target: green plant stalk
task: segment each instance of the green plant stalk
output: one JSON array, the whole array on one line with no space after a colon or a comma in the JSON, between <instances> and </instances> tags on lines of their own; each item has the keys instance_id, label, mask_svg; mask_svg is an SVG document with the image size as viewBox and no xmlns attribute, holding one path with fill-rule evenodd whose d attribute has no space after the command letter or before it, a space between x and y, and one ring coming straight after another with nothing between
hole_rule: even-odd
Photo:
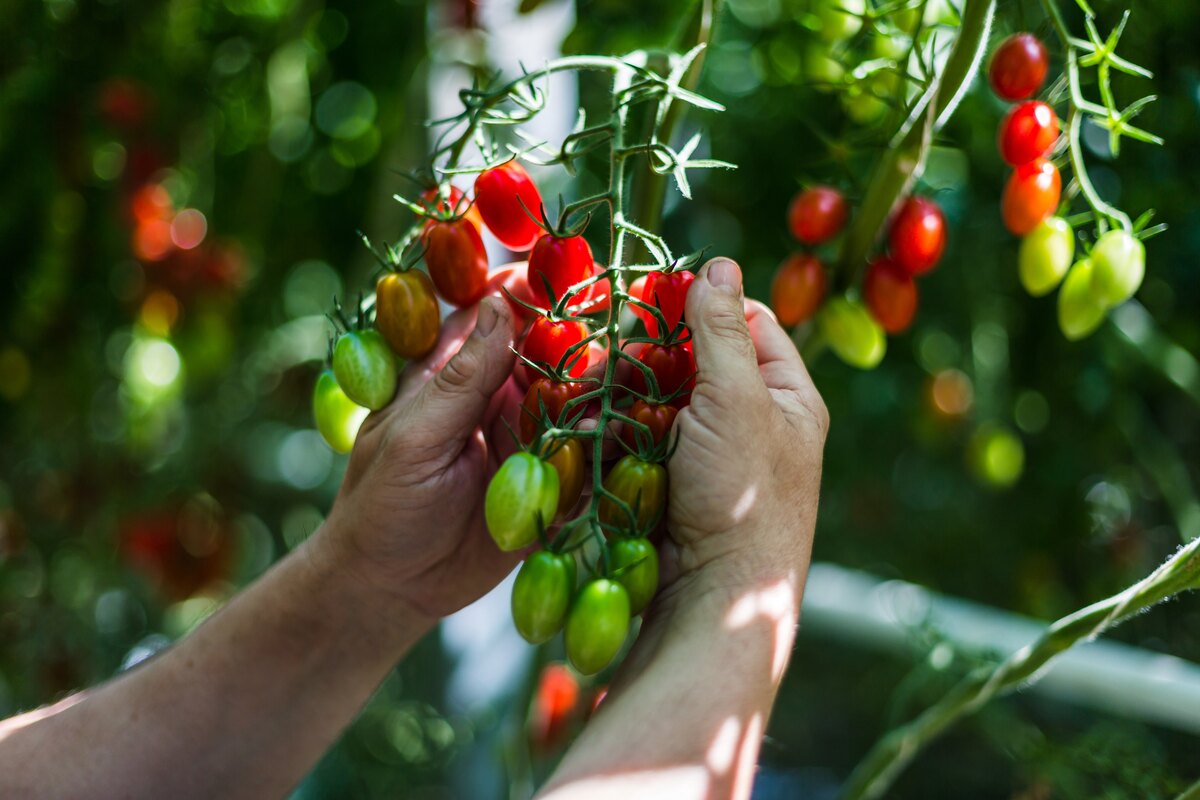
<instances>
[{"instance_id":1,"label":"green plant stalk","mask_svg":"<svg viewBox=\"0 0 1200 800\"><path fill-rule=\"evenodd\" d=\"M1094 638L1110 628L1166 599L1183 592L1200 588L1200 536L1196 536L1148 576L1119 594L1084 608L1050 625L1039 639L1016 652L995 668L985 668L972 673L941 699L912 721L887 733L854 769L843 790L842 800L864 800L883 796L903 770L942 732L998 695L1005 694L1037 679L1037 673L1055 657L1080 642Z\"/></svg>"},{"instance_id":2,"label":"green plant stalk","mask_svg":"<svg viewBox=\"0 0 1200 800\"><path fill-rule=\"evenodd\" d=\"M1200 800L1200 780L1197 780L1196 782L1182 792L1175 800Z\"/></svg>"}]
</instances>

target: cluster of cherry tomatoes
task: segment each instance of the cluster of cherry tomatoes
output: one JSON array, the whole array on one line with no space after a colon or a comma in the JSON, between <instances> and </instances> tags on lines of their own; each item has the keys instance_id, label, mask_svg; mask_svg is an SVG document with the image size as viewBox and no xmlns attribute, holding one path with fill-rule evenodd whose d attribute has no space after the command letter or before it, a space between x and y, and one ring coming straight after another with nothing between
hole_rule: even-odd
<instances>
[{"instance_id":1,"label":"cluster of cherry tomatoes","mask_svg":"<svg viewBox=\"0 0 1200 800\"><path fill-rule=\"evenodd\" d=\"M918 291L915 279L933 269L942 257L946 242L946 221L939 206L927 197L911 196L903 202L891 221L887 242L887 252L871 260L864 275L860 301L848 296L834 298L824 304L829 281L825 266L817 255L807 252L789 256L776 272L771 289L771 304L782 325L796 326L819 314L820 327L833 350L847 362L864 368L873 367L882 357L885 346L884 334L899 334L910 326L918 307ZM788 211L789 228L796 239L812 249L832 241L844 228L848 215L847 201L841 192L829 186L816 186L802 190L793 200Z\"/></svg>"},{"instance_id":2,"label":"cluster of cherry tomatoes","mask_svg":"<svg viewBox=\"0 0 1200 800\"><path fill-rule=\"evenodd\" d=\"M1058 298L1058 322L1065 336L1073 340L1085 337L1098 327L1110 309L1130 298L1140 286L1145 271L1144 245L1128 231L1119 229L1103 232L1087 256L1075 261L1075 233L1067 220L1057 214L1061 203L1062 179L1052 159L1060 139L1061 127L1053 106L1033 98L1044 86L1048 70L1047 48L1031 33L1017 33L1007 39L994 51L989 69L990 86L999 98L1016 104L1001 122L998 145L1003 160L1014 168L1004 190L1001 209L1005 226L1022 240L1019 257L1019 275L1023 286L1032 296L1043 296L1062 285Z\"/></svg>"}]
</instances>

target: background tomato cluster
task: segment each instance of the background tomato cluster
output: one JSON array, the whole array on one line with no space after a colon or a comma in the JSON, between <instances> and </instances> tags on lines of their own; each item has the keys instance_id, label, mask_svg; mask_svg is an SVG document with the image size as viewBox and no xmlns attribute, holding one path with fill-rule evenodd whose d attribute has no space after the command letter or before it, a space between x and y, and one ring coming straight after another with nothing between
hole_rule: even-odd
<instances>
[{"instance_id":1,"label":"background tomato cluster","mask_svg":"<svg viewBox=\"0 0 1200 800\"><path fill-rule=\"evenodd\" d=\"M464 58L483 74L513 28L480 34L496 4L263 0L80 3L50 0L4 8L1 29L22 32L0 51L0 253L0 714L31 707L132 664L180 635L315 528L335 491L342 463L310 428L311 389L325 352L329 298L367 284L374 265L354 231L388 236L408 221L390 194L407 189L394 171L423 158L430 74ZM1132 348L1110 322L1081 344L1059 334L1053 298L1029 299L1017 280L1018 241L1003 228L999 205L1009 168L997 154L995 132L1008 108L978 81L934 150L920 190L946 213L949 243L938 269L921 279L921 312L874 372L856 372L828 355L811 366L833 416L815 557L1046 620L1123 589L1173 550L1179 538L1155 468L1178 464L1186 506L1199 453L1200 354L1198 171L1193 154L1200 142L1200 7L1168 0L1139 1L1121 52L1154 70L1159 100L1138 121L1169 143L1166 148L1129 145L1112 161L1102 135L1084 132L1096 188L1134 212L1153 206L1172 229L1148 243L1147 277L1137 299L1180 349ZM889 139L857 102L832 103L807 78L830 46L815 33L810 0L728 0L700 89L729 108L706 118L714 155L740 168L697 178L691 204L669 195L662 231L681 250L710 245L744 264L750 294L765 299L776 267L793 248L785 210L801 184L837 182L850 196ZM540 663L562 657L504 638L507 591L493 624L461 619L421 644L297 793L299 797L486 797L524 791L587 714L600 685L569 686L557 670L539 683ZM1194 738L1024 693L994 705L940 742L899 782L895 797L935 797L946 784L971 797L1164 796L1200 773ZM762 796L827 795L883 729L922 708L975 662L968 656L930 660L939 631L914 632L912 651L883 654L834 633L802 630L763 756ZM619 52L664 40L689 3L581 2L562 46L569 52ZM1200 662L1200 606L1188 597L1120 627L1114 638ZM575 5L543 2L522 23L543 29ZM1002 1L997 43L1034 7ZM1121 4L1093 2L1100 16L1115 25ZM598 187L601 177L584 171L577 190ZM1025 455L1013 470L1013 440Z\"/></svg>"}]
</instances>

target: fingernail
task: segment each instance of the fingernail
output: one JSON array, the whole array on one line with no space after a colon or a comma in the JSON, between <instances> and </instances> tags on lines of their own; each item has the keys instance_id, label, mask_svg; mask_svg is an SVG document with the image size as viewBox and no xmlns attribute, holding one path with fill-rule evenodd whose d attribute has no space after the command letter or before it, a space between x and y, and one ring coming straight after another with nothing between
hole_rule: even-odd
<instances>
[{"instance_id":1,"label":"fingernail","mask_svg":"<svg viewBox=\"0 0 1200 800\"><path fill-rule=\"evenodd\" d=\"M712 286L725 290L732 294L738 294L741 289L741 271L735 263L727 259L716 259L708 264L707 279Z\"/></svg>"},{"instance_id":2,"label":"fingernail","mask_svg":"<svg viewBox=\"0 0 1200 800\"><path fill-rule=\"evenodd\" d=\"M493 298L489 297L483 299L479 305L474 333L482 338L489 336L495 328L498 318L498 312L494 304L496 302Z\"/></svg>"}]
</instances>

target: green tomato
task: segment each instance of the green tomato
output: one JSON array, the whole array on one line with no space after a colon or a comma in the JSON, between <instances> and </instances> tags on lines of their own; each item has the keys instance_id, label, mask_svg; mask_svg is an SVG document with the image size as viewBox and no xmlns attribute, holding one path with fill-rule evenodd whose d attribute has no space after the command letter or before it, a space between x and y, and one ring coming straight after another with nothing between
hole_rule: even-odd
<instances>
[{"instance_id":1,"label":"green tomato","mask_svg":"<svg viewBox=\"0 0 1200 800\"><path fill-rule=\"evenodd\" d=\"M535 542L538 537L538 521L539 515L543 525L550 525L558 508L559 480L557 472L551 465L527 452L519 452L510 456L501 466L491 480L485 496L485 520L490 533L502 551L518 550Z\"/></svg>"},{"instance_id":2,"label":"green tomato","mask_svg":"<svg viewBox=\"0 0 1200 800\"><path fill-rule=\"evenodd\" d=\"M561 629L569 607L575 580L575 561L571 554L559 554L542 550L531 555L522 566L514 582L511 600L511 612L517 630L529 643L538 644L548 640Z\"/></svg>"},{"instance_id":3,"label":"green tomato","mask_svg":"<svg viewBox=\"0 0 1200 800\"><path fill-rule=\"evenodd\" d=\"M873 58L887 59L898 62L902 61L907 55L911 46L911 40L906 36L896 36L884 34L878 34L871 37L870 50Z\"/></svg>"},{"instance_id":4,"label":"green tomato","mask_svg":"<svg viewBox=\"0 0 1200 800\"><path fill-rule=\"evenodd\" d=\"M1067 339L1073 341L1083 339L1094 331L1106 316L1106 307L1103 301L1097 298L1093 292L1094 267L1091 259L1082 259L1073 266L1067 275L1058 296L1058 319L1060 328Z\"/></svg>"},{"instance_id":5,"label":"green tomato","mask_svg":"<svg viewBox=\"0 0 1200 800\"><path fill-rule=\"evenodd\" d=\"M592 675L607 667L618 655L627 637L630 624L630 600L627 590L618 582L600 577L585 584L577 594L568 614L564 631L564 642L569 662L583 675Z\"/></svg>"},{"instance_id":6,"label":"green tomato","mask_svg":"<svg viewBox=\"0 0 1200 800\"><path fill-rule=\"evenodd\" d=\"M1092 289L1094 296L1111 308L1132 297L1142 283L1145 270L1145 248L1141 241L1123 230L1113 230L1102 235L1091 252L1090 257L1093 264Z\"/></svg>"},{"instance_id":7,"label":"green tomato","mask_svg":"<svg viewBox=\"0 0 1200 800\"><path fill-rule=\"evenodd\" d=\"M815 10L820 27L818 32L823 39L832 43L846 40L854 36L862 28L862 18L866 11L865 0L817 0Z\"/></svg>"},{"instance_id":8,"label":"green tomato","mask_svg":"<svg viewBox=\"0 0 1200 800\"><path fill-rule=\"evenodd\" d=\"M1024 460L1024 449L1021 440L1007 428L995 425L984 425L973 435L968 446L968 455L969 463L977 478L985 484L999 488L1007 488L1015 484L1023 472Z\"/></svg>"},{"instance_id":9,"label":"green tomato","mask_svg":"<svg viewBox=\"0 0 1200 800\"><path fill-rule=\"evenodd\" d=\"M342 390L332 372L326 369L319 377L315 385L312 404L314 420L318 431L329 446L338 453L348 453L352 448L359 429L369 411L350 400Z\"/></svg>"},{"instance_id":10,"label":"green tomato","mask_svg":"<svg viewBox=\"0 0 1200 800\"><path fill-rule=\"evenodd\" d=\"M379 410L388 404L394 396L397 388L397 360L382 336L376 329L348 332L338 339L333 356L333 371L338 383L349 398L358 404L372 410Z\"/></svg>"},{"instance_id":11,"label":"green tomato","mask_svg":"<svg viewBox=\"0 0 1200 800\"><path fill-rule=\"evenodd\" d=\"M820 45L808 47L804 54L803 68L805 80L813 85L816 90L822 92L830 92L843 82L845 74L845 68L840 62L829 54L826 48Z\"/></svg>"},{"instance_id":12,"label":"green tomato","mask_svg":"<svg viewBox=\"0 0 1200 800\"><path fill-rule=\"evenodd\" d=\"M846 115L859 125L868 125L881 119L892 108L884 98L894 93L897 86L897 75L889 72L880 72L865 79L861 85L851 86L841 96L841 102Z\"/></svg>"},{"instance_id":13,"label":"green tomato","mask_svg":"<svg viewBox=\"0 0 1200 800\"><path fill-rule=\"evenodd\" d=\"M631 614L636 615L642 612L649 604L657 590L659 578L659 559L655 546L643 537L619 539L610 548L610 565L614 571L627 568L615 578L628 591Z\"/></svg>"},{"instance_id":14,"label":"green tomato","mask_svg":"<svg viewBox=\"0 0 1200 800\"><path fill-rule=\"evenodd\" d=\"M636 516L636 533L645 533L661 516L666 506L668 477L665 468L659 463L649 462L632 455L626 455L617 462L604 479L603 486L610 493L629 506ZM605 497L600 501L599 516L600 522L626 529L632 527L629 515L617 504Z\"/></svg>"},{"instance_id":15,"label":"green tomato","mask_svg":"<svg viewBox=\"0 0 1200 800\"><path fill-rule=\"evenodd\" d=\"M1061 217L1051 216L1040 223L1022 241L1019 253L1019 275L1022 285L1031 296L1038 297L1047 294L1060 284L1071 266L1075 249L1075 239L1072 227Z\"/></svg>"},{"instance_id":16,"label":"green tomato","mask_svg":"<svg viewBox=\"0 0 1200 800\"><path fill-rule=\"evenodd\" d=\"M821 311L818 321L819 327L832 349L844 362L861 369L871 369L878 365L886 353L886 337L882 328L862 304L844 297L837 297L830 300Z\"/></svg>"}]
</instances>

